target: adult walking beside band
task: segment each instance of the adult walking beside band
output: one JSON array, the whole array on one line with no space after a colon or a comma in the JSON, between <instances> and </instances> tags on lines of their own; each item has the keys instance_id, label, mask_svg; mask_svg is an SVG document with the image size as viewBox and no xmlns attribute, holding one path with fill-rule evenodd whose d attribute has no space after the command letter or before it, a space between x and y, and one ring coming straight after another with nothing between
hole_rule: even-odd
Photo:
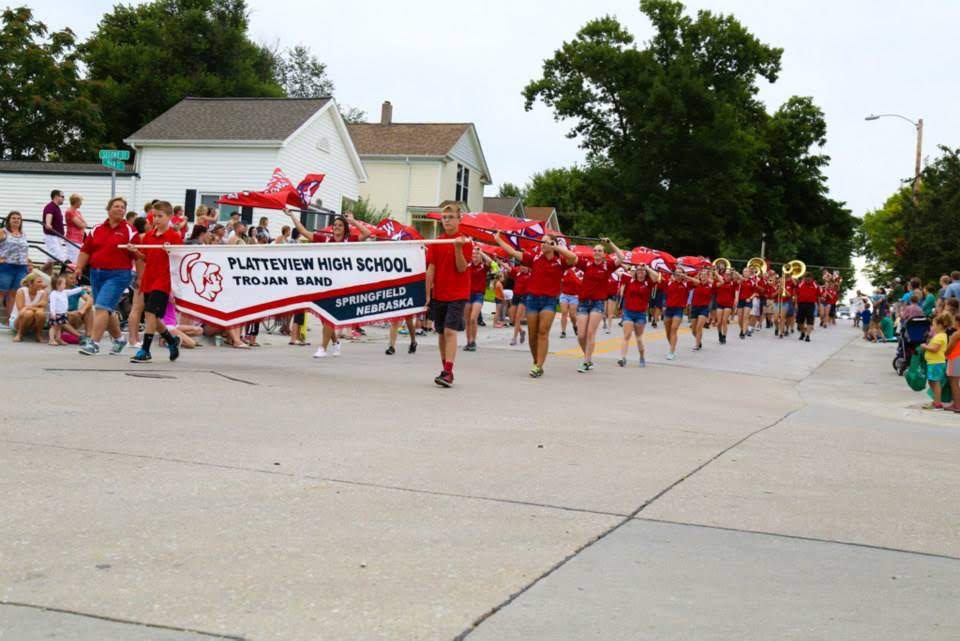
<instances>
[{"instance_id":1,"label":"adult walking beside band","mask_svg":"<svg viewBox=\"0 0 960 641\"><path fill-rule=\"evenodd\" d=\"M519 251L502 239L498 231L494 237L497 243L512 257L531 270L525 305L527 325L529 332L529 345L533 361L530 373L531 378L538 378L543 375L543 368L549 349L549 333L555 317L565 269L576 264L579 257L565 247L558 244L555 237L548 233L543 236L540 249Z\"/></svg>"},{"instance_id":2,"label":"adult walking beside band","mask_svg":"<svg viewBox=\"0 0 960 641\"><path fill-rule=\"evenodd\" d=\"M119 321L115 311L123 292L130 284L132 280L133 254L126 248L135 236L134 230L125 220L127 201L120 196L110 199L107 205L107 220L94 228L84 241L79 254L76 267L78 274L89 265L94 307L94 316L91 334L79 350L80 354L92 356L100 353L99 343L106 330L114 340L110 354L120 354L126 345L121 333Z\"/></svg>"}]
</instances>

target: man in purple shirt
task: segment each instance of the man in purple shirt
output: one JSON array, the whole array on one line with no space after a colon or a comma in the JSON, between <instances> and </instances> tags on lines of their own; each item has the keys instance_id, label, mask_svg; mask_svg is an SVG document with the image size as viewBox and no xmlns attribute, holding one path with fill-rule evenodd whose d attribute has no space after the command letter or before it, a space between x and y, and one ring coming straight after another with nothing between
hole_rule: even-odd
<instances>
[{"instance_id":1,"label":"man in purple shirt","mask_svg":"<svg viewBox=\"0 0 960 641\"><path fill-rule=\"evenodd\" d=\"M51 266L54 259L63 262L66 258L64 235L64 218L60 207L64 200L61 190L52 190L51 195L51 201L43 208L43 224L45 249L52 259L47 261L44 267L45 272Z\"/></svg>"}]
</instances>

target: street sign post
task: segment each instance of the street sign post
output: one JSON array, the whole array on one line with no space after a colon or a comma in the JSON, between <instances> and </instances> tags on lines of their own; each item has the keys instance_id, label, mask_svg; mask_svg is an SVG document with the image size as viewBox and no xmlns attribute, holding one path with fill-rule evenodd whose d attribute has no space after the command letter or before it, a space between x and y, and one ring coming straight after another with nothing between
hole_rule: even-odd
<instances>
[{"instance_id":1,"label":"street sign post","mask_svg":"<svg viewBox=\"0 0 960 641\"><path fill-rule=\"evenodd\" d=\"M125 170L125 161L130 159L130 152L127 150L102 149L97 152L102 165L111 169L111 198L115 197L116 189L116 172Z\"/></svg>"}]
</instances>

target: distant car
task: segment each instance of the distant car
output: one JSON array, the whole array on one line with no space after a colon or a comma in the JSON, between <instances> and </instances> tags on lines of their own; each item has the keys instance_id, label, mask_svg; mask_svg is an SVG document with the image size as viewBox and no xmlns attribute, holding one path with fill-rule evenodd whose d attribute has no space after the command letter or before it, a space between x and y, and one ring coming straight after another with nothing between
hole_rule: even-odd
<instances>
[{"instance_id":1,"label":"distant car","mask_svg":"<svg viewBox=\"0 0 960 641\"><path fill-rule=\"evenodd\" d=\"M851 311L849 306L843 305L842 306L838 306L837 311L837 317L843 319L851 319Z\"/></svg>"}]
</instances>

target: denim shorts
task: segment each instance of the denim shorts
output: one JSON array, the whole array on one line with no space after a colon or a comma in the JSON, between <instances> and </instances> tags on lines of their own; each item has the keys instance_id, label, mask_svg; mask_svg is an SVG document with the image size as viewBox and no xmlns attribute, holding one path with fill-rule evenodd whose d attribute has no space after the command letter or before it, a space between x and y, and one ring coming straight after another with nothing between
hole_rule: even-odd
<instances>
[{"instance_id":1,"label":"denim shorts","mask_svg":"<svg viewBox=\"0 0 960 641\"><path fill-rule=\"evenodd\" d=\"M525 299L526 310L527 314L537 314L542 311L556 311L558 297L531 295L528 294Z\"/></svg>"},{"instance_id":2,"label":"denim shorts","mask_svg":"<svg viewBox=\"0 0 960 641\"><path fill-rule=\"evenodd\" d=\"M0 263L0 292L17 290L21 285L21 281L25 278L28 273L28 266L11 263Z\"/></svg>"},{"instance_id":3,"label":"denim shorts","mask_svg":"<svg viewBox=\"0 0 960 641\"><path fill-rule=\"evenodd\" d=\"M749 300L739 300L737 305L738 309L749 308L753 307L752 306L752 299L747 299Z\"/></svg>"},{"instance_id":4,"label":"denim shorts","mask_svg":"<svg viewBox=\"0 0 960 641\"><path fill-rule=\"evenodd\" d=\"M589 300L591 299L582 299L578 301L577 314L580 315L588 315L594 312L602 314L604 313L605 299Z\"/></svg>"},{"instance_id":5,"label":"denim shorts","mask_svg":"<svg viewBox=\"0 0 960 641\"><path fill-rule=\"evenodd\" d=\"M571 304L575 306L579 305L579 300L577 295L567 294L560 293L559 302L562 304Z\"/></svg>"},{"instance_id":6,"label":"denim shorts","mask_svg":"<svg viewBox=\"0 0 960 641\"><path fill-rule=\"evenodd\" d=\"M705 317L709 317L710 311L708 304L703 306L692 306L691 309L690 318Z\"/></svg>"},{"instance_id":7,"label":"denim shorts","mask_svg":"<svg viewBox=\"0 0 960 641\"><path fill-rule=\"evenodd\" d=\"M665 303L665 294L662 289L658 289L656 294L652 297L651 301L650 306L656 308L663 308Z\"/></svg>"},{"instance_id":8,"label":"denim shorts","mask_svg":"<svg viewBox=\"0 0 960 641\"><path fill-rule=\"evenodd\" d=\"M683 307L668 307L665 309L664 316L666 318L682 318L684 309Z\"/></svg>"},{"instance_id":9,"label":"denim shorts","mask_svg":"<svg viewBox=\"0 0 960 641\"><path fill-rule=\"evenodd\" d=\"M104 310L111 312L115 310L125 289L129 286L132 280L132 272L128 269L90 269L90 279L95 309Z\"/></svg>"},{"instance_id":10,"label":"denim shorts","mask_svg":"<svg viewBox=\"0 0 960 641\"><path fill-rule=\"evenodd\" d=\"M476 293L470 293L469 304L483 304L484 300L485 293L481 292Z\"/></svg>"},{"instance_id":11,"label":"denim shorts","mask_svg":"<svg viewBox=\"0 0 960 641\"><path fill-rule=\"evenodd\" d=\"M625 309L624 308L622 318L623 322L630 322L636 324L644 325L647 321L647 313L642 311L633 311Z\"/></svg>"}]
</instances>

